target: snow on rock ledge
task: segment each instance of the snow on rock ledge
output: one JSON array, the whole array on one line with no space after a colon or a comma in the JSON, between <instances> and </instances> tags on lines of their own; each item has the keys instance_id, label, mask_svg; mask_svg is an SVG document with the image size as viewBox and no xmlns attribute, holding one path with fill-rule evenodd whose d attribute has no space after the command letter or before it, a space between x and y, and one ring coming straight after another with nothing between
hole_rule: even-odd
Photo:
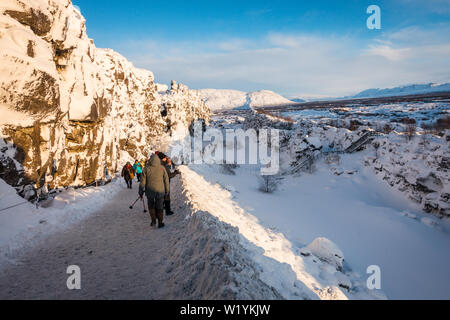
<instances>
[{"instance_id":1,"label":"snow on rock ledge","mask_svg":"<svg viewBox=\"0 0 450 320\"><path fill-rule=\"evenodd\" d=\"M0 111L2 115L0 122L0 177L16 188L24 196L24 190L30 186L45 191L69 185L87 185L117 171L126 160L143 159L153 147L157 146L174 132L185 133L193 120L201 118L208 121L210 111L199 96L179 83L168 92L159 92L152 72L135 68L132 64L119 54L109 49L97 49L91 39L87 37L84 18L69 0L3 0L0 4Z\"/></svg>"}]
</instances>

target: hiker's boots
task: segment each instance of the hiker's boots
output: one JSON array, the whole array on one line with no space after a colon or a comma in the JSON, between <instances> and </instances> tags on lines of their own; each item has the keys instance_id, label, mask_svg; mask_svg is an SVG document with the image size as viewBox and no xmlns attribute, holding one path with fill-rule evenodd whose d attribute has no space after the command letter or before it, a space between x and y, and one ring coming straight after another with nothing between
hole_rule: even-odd
<instances>
[{"instance_id":1,"label":"hiker's boots","mask_svg":"<svg viewBox=\"0 0 450 320\"><path fill-rule=\"evenodd\" d=\"M149 211L151 218L151 225L152 227L156 225L156 210L154 208L150 208Z\"/></svg>"},{"instance_id":2,"label":"hiker's boots","mask_svg":"<svg viewBox=\"0 0 450 320\"><path fill-rule=\"evenodd\" d=\"M163 223L163 219L164 215L163 210L156 210L153 208L149 210L151 218L151 227L157 226L156 225L156 221L158 221L158 228L162 228L166 225Z\"/></svg>"},{"instance_id":3,"label":"hiker's boots","mask_svg":"<svg viewBox=\"0 0 450 320\"><path fill-rule=\"evenodd\" d=\"M164 203L165 211L167 216L170 216L174 214L174 213L171 209L171 204L170 200L165 200Z\"/></svg>"},{"instance_id":4,"label":"hiker's boots","mask_svg":"<svg viewBox=\"0 0 450 320\"><path fill-rule=\"evenodd\" d=\"M156 210L156 213L158 221L158 228L163 228L165 226L163 222L163 219L164 215L163 210Z\"/></svg>"}]
</instances>

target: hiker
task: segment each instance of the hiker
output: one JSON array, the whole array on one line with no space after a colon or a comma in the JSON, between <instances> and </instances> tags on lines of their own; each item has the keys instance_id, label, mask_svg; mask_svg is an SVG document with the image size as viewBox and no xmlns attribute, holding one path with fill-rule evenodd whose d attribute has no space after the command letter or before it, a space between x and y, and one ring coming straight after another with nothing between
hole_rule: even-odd
<instances>
[{"instance_id":1,"label":"hiker","mask_svg":"<svg viewBox=\"0 0 450 320\"><path fill-rule=\"evenodd\" d=\"M169 179L169 184L171 179L177 176L177 175L181 173L177 170L173 172L170 170L174 167L171 158L170 158L165 155L160 153L160 154L163 158L161 161L167 172ZM164 207L166 215L169 216L173 215L174 213L171 209L171 207L170 192L165 196L164 203Z\"/></svg>"},{"instance_id":2,"label":"hiker","mask_svg":"<svg viewBox=\"0 0 450 320\"><path fill-rule=\"evenodd\" d=\"M143 166L142 165L138 160L136 160L134 166L133 164L133 168L136 174L138 181L139 182L140 182L142 173Z\"/></svg>"},{"instance_id":3,"label":"hiker","mask_svg":"<svg viewBox=\"0 0 450 320\"><path fill-rule=\"evenodd\" d=\"M124 178L127 185L127 188L132 189L132 182L134 178L135 172L130 162L126 162L128 163L123 167L121 175Z\"/></svg>"},{"instance_id":4,"label":"hiker","mask_svg":"<svg viewBox=\"0 0 450 320\"><path fill-rule=\"evenodd\" d=\"M145 191L148 201L148 206L151 218L151 226L156 226L156 220L158 220L158 228L164 227L163 218L164 217L163 210L165 196L170 192L169 178L166 169L161 165L161 161L157 155L152 156L144 170L141 179L139 191L139 195L142 199Z\"/></svg>"}]
</instances>

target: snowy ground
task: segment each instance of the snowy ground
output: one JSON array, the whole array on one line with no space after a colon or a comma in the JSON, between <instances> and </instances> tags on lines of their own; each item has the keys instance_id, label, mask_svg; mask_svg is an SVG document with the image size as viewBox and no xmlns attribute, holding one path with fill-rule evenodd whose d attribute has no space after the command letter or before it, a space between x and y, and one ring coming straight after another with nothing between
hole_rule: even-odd
<instances>
[{"instance_id":1,"label":"snowy ground","mask_svg":"<svg viewBox=\"0 0 450 320\"><path fill-rule=\"evenodd\" d=\"M415 299L450 298L449 280L450 256L450 237L448 224L443 224L437 219L426 214L399 192L391 190L367 168L362 165L361 155L355 154L342 161L346 164L342 169L345 173L339 176L333 174L328 166L322 163L318 165L318 171L313 174L305 174L300 177L289 177L284 180L274 194L265 194L258 191L257 171L242 167L236 170L236 175L221 174L217 167L198 166L194 169L211 183L230 191L230 197L238 208L261 229L272 230L277 234L286 238L287 252L293 256L298 255L300 249L319 237L324 237L334 242L344 252L347 271L355 271L365 282L367 266L376 265L381 266L382 276L382 290L389 299ZM242 226L244 222L234 221L238 227ZM223 216L223 212L216 210L217 214ZM227 214L223 219L232 219ZM256 232L256 237L261 233Z\"/></svg>"},{"instance_id":2,"label":"snowy ground","mask_svg":"<svg viewBox=\"0 0 450 320\"><path fill-rule=\"evenodd\" d=\"M328 247L314 255L301 255L299 241L291 241L292 237L282 225L287 224L295 229L302 221L292 197L284 198L277 195L269 196L260 194L257 190L255 173L242 170L237 170L238 174L234 176L220 174L216 166L193 166L192 169L183 168L183 175L189 182L186 186L186 191L194 203L194 207L199 210L207 212L221 221L239 230L238 244L248 250L249 260L254 262L260 271L260 279L269 286L274 288L284 299L381 299L385 298L383 292L376 290L371 292L365 288L365 279L345 268L341 271L337 270L335 263L339 264L338 260L325 262L320 259L330 252ZM289 218L287 210L297 215L294 220ZM296 240L303 233L300 227L296 232ZM318 238L326 234L314 233Z\"/></svg>"},{"instance_id":3,"label":"snowy ground","mask_svg":"<svg viewBox=\"0 0 450 320\"><path fill-rule=\"evenodd\" d=\"M259 167L241 166L231 172L219 166L190 166L211 184L229 192L231 201L253 224L264 230L271 230L286 240L287 246L276 251L283 252L277 259L286 262L295 270L302 270L295 265L294 260L286 261L285 256L299 256L317 237L331 240L342 252L345 257L343 272L351 282L351 290L340 290L349 298L354 298L353 294L361 292L362 285L369 276L366 271L369 266L376 265L382 269L382 292L390 299L449 299L450 237L450 221L445 215L447 204L445 198L449 185L445 160L449 156L448 135L440 136L415 132L409 141L403 133L405 125L398 122L405 117L415 119L417 123L433 121L449 113L448 102L380 105L293 111L282 113L297 123L281 132L287 141L281 149L281 163L282 175L277 189L273 194L262 193L259 189ZM261 127L276 127L275 123L259 119L249 114L231 114L213 116L215 126L226 129ZM389 134L379 133L374 142L381 142L378 149L369 142L361 152L343 153L364 135L385 123L401 131L393 131ZM443 214L426 213L424 203L438 194L443 194L440 204ZM438 185L422 193L419 182L426 181L430 171L436 172ZM318 160L312 160L312 168L293 173L297 167L310 154L318 154ZM247 228L242 219L234 219L234 224L244 233L241 228ZM326 282L340 274L321 276L316 279ZM362 121L349 131L347 126L350 120ZM227 221L231 216L216 209L215 213ZM406 176L406 182L400 182L395 179ZM374 171L373 159L379 168Z\"/></svg>"}]
</instances>

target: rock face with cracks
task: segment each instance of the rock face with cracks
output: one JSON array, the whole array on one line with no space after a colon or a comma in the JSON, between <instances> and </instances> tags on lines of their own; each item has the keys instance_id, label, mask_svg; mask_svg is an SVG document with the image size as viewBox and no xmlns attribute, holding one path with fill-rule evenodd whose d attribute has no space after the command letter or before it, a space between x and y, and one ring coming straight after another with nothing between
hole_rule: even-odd
<instances>
[{"instance_id":1,"label":"rock face with cracks","mask_svg":"<svg viewBox=\"0 0 450 320\"><path fill-rule=\"evenodd\" d=\"M185 86L174 81L171 89L164 91L157 90L162 86L155 83L152 72L136 68L122 56L110 49L98 49L87 35L84 18L69 0L2 0L0 7L0 109L2 115L0 122L0 177L17 189L22 196L33 198L36 194L71 185L83 186L105 178L120 169L124 162L135 159L144 159L152 149L171 136L188 134L189 125L198 118L208 121L210 112L199 95Z\"/></svg>"}]
</instances>

